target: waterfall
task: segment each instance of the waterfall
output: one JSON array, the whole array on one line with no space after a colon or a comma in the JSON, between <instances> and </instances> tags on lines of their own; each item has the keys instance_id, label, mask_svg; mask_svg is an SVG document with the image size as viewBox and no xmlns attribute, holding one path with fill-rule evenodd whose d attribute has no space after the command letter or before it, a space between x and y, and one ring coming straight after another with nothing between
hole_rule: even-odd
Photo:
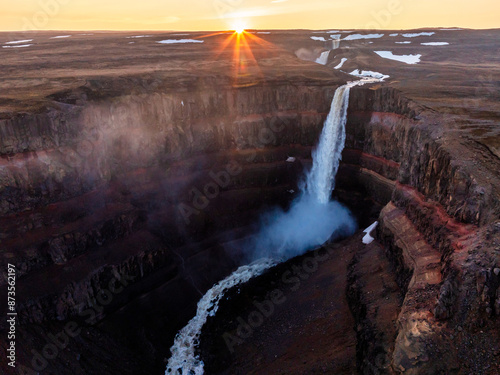
<instances>
[{"instance_id":1,"label":"waterfall","mask_svg":"<svg viewBox=\"0 0 500 375\"><path fill-rule=\"evenodd\" d=\"M330 201L331 192L334 188L335 184L335 179L341 158L341 154L344 148L346 134L345 128L350 89L350 85L345 85L338 88L335 93L332 103L330 112L325 122L317 149L313 153L313 166L310 172L307 176L307 192L316 198L320 203L325 204Z\"/></svg>"},{"instance_id":2,"label":"waterfall","mask_svg":"<svg viewBox=\"0 0 500 375\"><path fill-rule=\"evenodd\" d=\"M339 34L335 35L330 35L330 36L332 40L332 44L331 48L332 50L337 49L340 47L341 37L341 35Z\"/></svg>"},{"instance_id":3,"label":"waterfall","mask_svg":"<svg viewBox=\"0 0 500 375\"><path fill-rule=\"evenodd\" d=\"M241 267L209 290L199 302L196 316L179 332L171 349L172 355L168 362L166 375L178 374L185 375L204 375L204 363L194 354L202 328L209 316L215 316L219 302L227 290L251 279L279 262L300 254L329 240L332 236L349 235L353 234L357 228L356 223L347 208L330 199L345 140L345 128L350 87L354 84L348 84L338 88L335 93L330 112L325 122L318 146L313 153L313 167L306 177L306 183L288 211L277 209L262 218L261 230L247 250L249 259L255 261L249 265Z\"/></svg>"},{"instance_id":4,"label":"waterfall","mask_svg":"<svg viewBox=\"0 0 500 375\"><path fill-rule=\"evenodd\" d=\"M327 64L329 55L331 51L329 50L321 53L320 57L319 57L314 61L317 63L322 65L326 65Z\"/></svg>"},{"instance_id":5,"label":"waterfall","mask_svg":"<svg viewBox=\"0 0 500 375\"><path fill-rule=\"evenodd\" d=\"M306 175L300 194L292 203L288 211L277 209L266 214L262 219L260 232L255 238L251 249L247 252L251 253L251 260L268 257L282 261L301 254L310 249L320 245L331 239L345 235L350 235L357 229L357 225L349 210L339 203L330 199L335 184L335 180L344 147L346 135L345 129L350 88L358 83L347 84L338 88L332 101L330 112L324 124L317 148L312 153L313 165L310 171Z\"/></svg>"},{"instance_id":6,"label":"waterfall","mask_svg":"<svg viewBox=\"0 0 500 375\"><path fill-rule=\"evenodd\" d=\"M329 36L333 39L326 41L325 42L325 48L329 48L329 50L322 52L320 56L315 60L315 62L322 65L326 65L328 63L328 59L331 51L339 48L341 40L340 41L341 35L339 34L337 35L331 35Z\"/></svg>"}]
</instances>

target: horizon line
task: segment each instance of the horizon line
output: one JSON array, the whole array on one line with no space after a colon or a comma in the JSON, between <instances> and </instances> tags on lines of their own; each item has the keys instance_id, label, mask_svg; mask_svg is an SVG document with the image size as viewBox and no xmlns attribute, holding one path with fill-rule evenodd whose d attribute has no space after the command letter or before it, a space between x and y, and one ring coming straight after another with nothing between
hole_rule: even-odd
<instances>
[{"instance_id":1,"label":"horizon line","mask_svg":"<svg viewBox=\"0 0 500 375\"><path fill-rule=\"evenodd\" d=\"M23 33L38 32L105 32L155 32L159 33L164 32L216 32L234 31L231 29L202 29L198 30L178 29L167 29L163 30L155 29L31 29L29 30L0 30L0 33L13 32ZM464 30L480 31L489 30L500 30L500 26L498 27L475 28L455 26L430 26L426 27L422 27L403 29L368 28L346 28L342 29L338 28L322 28L318 29L302 28L291 29L275 28L249 28L244 30L249 31L315 31L332 30L336 29L340 31L350 30L357 31L405 31L429 29L450 29L452 28Z\"/></svg>"}]
</instances>

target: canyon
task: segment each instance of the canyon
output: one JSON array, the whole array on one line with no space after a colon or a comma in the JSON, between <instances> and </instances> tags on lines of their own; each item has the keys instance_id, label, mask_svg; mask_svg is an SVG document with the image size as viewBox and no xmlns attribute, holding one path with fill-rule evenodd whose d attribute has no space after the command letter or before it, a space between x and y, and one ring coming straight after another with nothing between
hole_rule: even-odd
<instances>
[{"instance_id":1,"label":"canyon","mask_svg":"<svg viewBox=\"0 0 500 375\"><path fill-rule=\"evenodd\" d=\"M143 37L131 46L126 33L105 33L53 42L50 33L35 33L33 50L3 51L0 103L0 221L1 270L6 276L7 264L15 264L18 323L17 346L18 374L146 374L163 373L175 335L195 314L197 302L210 287L247 261L243 246L259 229L259 217L276 205L286 210L297 195L337 87L356 78L344 72L364 68L391 75L387 81L350 89L345 146L333 196L352 210L360 229L354 236L316 248L317 271L296 274L301 283L256 331L231 353L223 339L225 332L237 332L237 317L245 317L274 290L290 290L282 275L307 263L313 255L307 254L280 265L227 294L216 316L206 322L199 351L209 373L499 374L500 361L500 138L498 30L437 31L439 37L453 45L445 52L426 46L422 63L412 66L381 58L371 50L393 43L387 36L371 44L357 40L342 43L321 65L314 62L325 50L304 31L284 31L247 39L252 53L244 49L245 64L233 61L233 48L224 49L228 34L205 37L201 45L161 46ZM374 243L362 244L362 230L377 220ZM7 278L0 280L0 298L7 301ZM0 350L4 358L9 344L1 341ZM3 339L7 326L3 319L0 324ZM346 57L342 71L333 68ZM313 61L302 60L306 48ZM13 372L2 361L2 373ZM7 305L2 304L2 317L7 315ZM401 53L415 47L404 45Z\"/></svg>"}]
</instances>

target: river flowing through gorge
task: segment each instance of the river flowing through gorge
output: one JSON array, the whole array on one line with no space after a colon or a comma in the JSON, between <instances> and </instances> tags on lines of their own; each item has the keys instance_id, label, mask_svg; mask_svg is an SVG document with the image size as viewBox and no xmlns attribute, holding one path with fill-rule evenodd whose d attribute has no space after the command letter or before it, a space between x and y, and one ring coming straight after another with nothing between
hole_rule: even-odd
<instances>
[{"instance_id":1,"label":"river flowing through gorge","mask_svg":"<svg viewBox=\"0 0 500 375\"><path fill-rule=\"evenodd\" d=\"M196 315L178 334L171 349L172 355L167 366L166 374L200 375L204 373L203 363L196 354L196 348L198 344L202 328L208 317L216 314L220 300L228 290L261 274L274 265L298 255L335 238L352 235L357 229L356 221L348 209L338 202L330 199L335 185L335 180L345 143L346 135L345 129L350 89L355 83L350 83L337 88L332 102L331 109L325 122L317 148L313 151L313 165L301 185L301 192L286 212L280 209L266 214L262 219L261 230L254 238L247 252L249 259L254 260L251 264L242 266L209 290L199 302Z\"/></svg>"}]
</instances>

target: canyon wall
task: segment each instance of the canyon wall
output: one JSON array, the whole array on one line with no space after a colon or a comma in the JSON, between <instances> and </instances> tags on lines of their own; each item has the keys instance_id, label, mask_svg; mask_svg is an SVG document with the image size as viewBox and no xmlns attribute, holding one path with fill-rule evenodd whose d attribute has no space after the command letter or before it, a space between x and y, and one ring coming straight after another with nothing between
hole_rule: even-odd
<instances>
[{"instance_id":1,"label":"canyon wall","mask_svg":"<svg viewBox=\"0 0 500 375\"><path fill-rule=\"evenodd\" d=\"M134 249L128 249L115 255L117 267L144 252L149 247L170 260L164 264L152 262L151 267L171 267L170 261L180 268L194 268L177 274L185 278L198 278L195 289L205 289L237 263L242 254L232 254L221 248L207 252L195 243L211 237L226 236L230 242L242 235L235 230L253 224L264 205L287 204L293 196L301 169L300 163L287 162L288 157L308 156L326 117L335 87L279 84L244 88L212 87L177 93L151 93L121 96L99 100L88 100L89 92L73 104L59 102L61 108L32 116L22 115L0 123L1 146L0 190L3 258L18 265L18 276L28 284L31 277L38 286L37 275L59 272L76 262L85 263L95 253L92 263L96 269L104 255L119 252L112 247L128 248L134 237L144 236L148 239ZM54 295L54 284L44 291L37 288L25 295L29 305L31 298L50 295L57 300L56 306L67 303ZM78 305L76 298L63 282L79 282L70 278L60 282L60 291L71 305ZM50 313L43 305L48 318L66 318L72 308L66 306ZM201 270L212 256L218 259L220 270ZM175 254L180 247L192 248L183 250Z\"/></svg>"},{"instance_id":2,"label":"canyon wall","mask_svg":"<svg viewBox=\"0 0 500 375\"><path fill-rule=\"evenodd\" d=\"M156 309L146 309L138 325L155 319L166 339L165 347L155 349L160 356L168 352L169 341L194 313L200 295L237 266L243 259L239 244L255 231L260 213L268 207L288 204L298 191L297 184L303 168L299 160L309 157L330 107L336 86L277 82L256 86L233 88L229 85L191 87L176 93L158 91L101 98L86 92L57 97L53 108L44 113L17 116L0 122L0 212L2 273L10 262L17 267L18 313L25 336L36 335L33 325L75 319L94 325L110 316L136 316L138 311L153 303ZM26 357L19 360L30 364L32 344L26 343ZM109 300L103 297L116 289L121 290ZM6 295L6 284L2 278L1 295Z\"/></svg>"},{"instance_id":3,"label":"canyon wall","mask_svg":"<svg viewBox=\"0 0 500 375\"><path fill-rule=\"evenodd\" d=\"M379 363L390 363L391 371L410 374L435 373L455 373L485 371L491 366L497 353L472 350L476 347L497 347L500 264L498 235L500 227L499 193L493 169L480 174L476 166L481 160L467 164L467 147L458 147L448 139L446 118L417 107L390 88L373 90L363 88L353 90L348 124L345 161L351 174L366 176L367 193L375 197L386 197L380 203L386 204L380 215L377 236L394 268L394 275L404 295L397 322L397 338L380 360L380 352L366 351L367 347L375 348L383 330L374 309L378 305L360 292L349 295L353 311L358 311L358 321L362 327L358 338L372 338L374 342L358 342L358 349L365 350L358 364L361 372L384 368ZM359 312L363 304L365 313L360 317Z\"/></svg>"}]
</instances>

